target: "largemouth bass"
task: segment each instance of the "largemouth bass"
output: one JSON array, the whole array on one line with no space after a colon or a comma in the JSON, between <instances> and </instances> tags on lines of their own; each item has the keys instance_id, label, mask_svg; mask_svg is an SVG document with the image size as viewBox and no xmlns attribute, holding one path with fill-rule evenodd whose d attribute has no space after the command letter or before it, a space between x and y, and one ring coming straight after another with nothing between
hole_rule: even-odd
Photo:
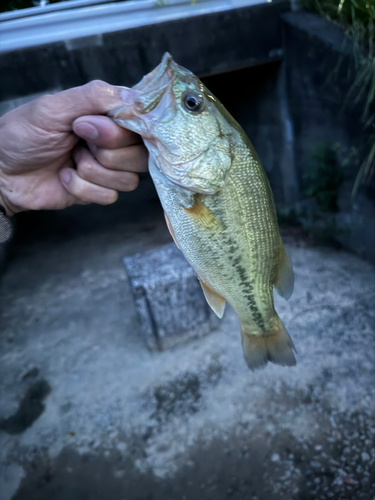
<instances>
[{"instance_id":1,"label":"largemouth bass","mask_svg":"<svg viewBox=\"0 0 375 500\"><path fill-rule=\"evenodd\" d=\"M141 135L149 152L149 169L165 213L167 225L175 242L197 274L207 301L216 314L221 318L227 301L239 315L244 358L251 369L261 367L269 361L281 365L295 365L292 341L274 308L273 285L281 296L288 299L293 291L293 269L280 237L272 192L260 161L252 145L243 130L218 100L193 73L175 63L170 54L166 53L160 65L147 75L133 88L124 88L123 94L126 105L108 114L116 123Z\"/></svg>"}]
</instances>

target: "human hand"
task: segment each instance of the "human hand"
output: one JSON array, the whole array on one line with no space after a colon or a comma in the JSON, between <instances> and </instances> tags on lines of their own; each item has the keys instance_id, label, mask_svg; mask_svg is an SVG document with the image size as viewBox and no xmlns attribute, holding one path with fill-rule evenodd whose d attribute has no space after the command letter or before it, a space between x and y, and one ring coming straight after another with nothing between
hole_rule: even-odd
<instances>
[{"instance_id":1,"label":"human hand","mask_svg":"<svg viewBox=\"0 0 375 500\"><path fill-rule=\"evenodd\" d=\"M0 118L0 205L4 206L8 216L24 210L60 209L76 204L98 203L104 205L114 203L118 196L118 191L130 191L136 188L139 181L137 173L147 171L147 152L139 136L118 126L109 118L103 115L109 111L123 105L121 97L121 87L116 87L100 81L93 81L86 85L51 95L45 95L7 113ZM77 145L80 138L86 140L89 148Z\"/></svg>"}]
</instances>

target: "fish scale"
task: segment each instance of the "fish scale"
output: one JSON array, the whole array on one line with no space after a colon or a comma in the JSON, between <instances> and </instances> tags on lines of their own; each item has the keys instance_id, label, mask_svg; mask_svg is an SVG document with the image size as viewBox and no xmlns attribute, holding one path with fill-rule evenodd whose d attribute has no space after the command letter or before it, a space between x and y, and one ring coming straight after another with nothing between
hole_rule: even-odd
<instances>
[{"instance_id":1,"label":"fish scale","mask_svg":"<svg viewBox=\"0 0 375 500\"><path fill-rule=\"evenodd\" d=\"M198 275L207 301L220 318L223 313L226 300L239 315L242 346L245 360L251 369L259 368L269 362L290 366L295 364L293 344L274 307L273 285L284 298L289 298L293 288L293 270L280 236L272 193L267 177L252 145L242 129L224 107L192 73L174 62L167 53L159 66L132 89L125 89L126 105L108 114L120 125L141 134L149 153L149 169L165 213L169 230L176 243Z\"/></svg>"}]
</instances>

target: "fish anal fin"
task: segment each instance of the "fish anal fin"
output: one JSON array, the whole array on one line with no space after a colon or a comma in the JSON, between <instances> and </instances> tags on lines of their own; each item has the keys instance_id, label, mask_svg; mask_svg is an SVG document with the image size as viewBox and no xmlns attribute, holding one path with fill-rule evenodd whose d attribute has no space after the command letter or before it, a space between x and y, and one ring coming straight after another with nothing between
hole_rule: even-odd
<instances>
[{"instance_id":1,"label":"fish anal fin","mask_svg":"<svg viewBox=\"0 0 375 500\"><path fill-rule=\"evenodd\" d=\"M290 259L283 245L282 246L279 257L279 263L274 283L275 288L280 296L287 300L289 299L293 292L294 284L294 274L292 264Z\"/></svg>"},{"instance_id":2,"label":"fish anal fin","mask_svg":"<svg viewBox=\"0 0 375 500\"><path fill-rule=\"evenodd\" d=\"M296 365L296 361L293 352L295 348L291 339L282 322L278 318L278 327L272 331L261 335L252 333L241 325L241 337L244 357L246 362L251 370L263 367L269 362L283 366L292 366Z\"/></svg>"},{"instance_id":3,"label":"fish anal fin","mask_svg":"<svg viewBox=\"0 0 375 500\"><path fill-rule=\"evenodd\" d=\"M164 214L167 226L171 236L172 236L173 240L177 247L178 248L180 249L176 239L174 231L169 218L165 211Z\"/></svg>"},{"instance_id":4,"label":"fish anal fin","mask_svg":"<svg viewBox=\"0 0 375 500\"><path fill-rule=\"evenodd\" d=\"M224 298L216 292L203 280L198 276L199 281L203 290L204 295L209 305L216 315L221 319L223 316L226 302Z\"/></svg>"}]
</instances>

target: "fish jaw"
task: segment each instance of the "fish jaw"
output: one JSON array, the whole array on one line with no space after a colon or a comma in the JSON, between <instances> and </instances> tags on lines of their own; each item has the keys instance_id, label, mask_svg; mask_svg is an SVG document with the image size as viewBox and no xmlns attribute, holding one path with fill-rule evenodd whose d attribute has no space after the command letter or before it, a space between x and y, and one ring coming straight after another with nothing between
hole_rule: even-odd
<instances>
[{"instance_id":1,"label":"fish jaw","mask_svg":"<svg viewBox=\"0 0 375 500\"><path fill-rule=\"evenodd\" d=\"M213 194L224 188L226 175L232 163L232 135L234 130L226 121L221 119L220 113L216 108L215 99L192 73L174 62L171 55L167 53L159 66L147 75L133 88L122 88L124 106L111 111L108 115L119 125L141 135L148 150L158 168L169 181L185 189L204 194ZM183 105L184 94L194 92L201 95L205 102L205 107L201 115L187 112Z\"/></svg>"},{"instance_id":2,"label":"fish jaw","mask_svg":"<svg viewBox=\"0 0 375 500\"><path fill-rule=\"evenodd\" d=\"M141 81L132 88L123 87L122 95L125 105L109 112L108 116L121 126L141 135L143 139L150 140L154 139L152 132L152 124L172 117L172 104L171 99L165 98L161 106L161 101L172 85L178 65L174 62L172 57L169 53L165 53L161 63L152 71L143 77Z\"/></svg>"},{"instance_id":3,"label":"fish jaw","mask_svg":"<svg viewBox=\"0 0 375 500\"><path fill-rule=\"evenodd\" d=\"M136 108L137 96L135 91L130 88L124 87L122 90L122 98L126 104L107 113L107 116L120 126L136 133L144 137L147 133L147 129L143 121L138 118L135 110Z\"/></svg>"},{"instance_id":4,"label":"fish jaw","mask_svg":"<svg viewBox=\"0 0 375 500\"><path fill-rule=\"evenodd\" d=\"M133 87L133 89L138 90L144 92L152 91L165 84L165 80L167 79L171 80L173 77L178 66L174 61L170 53L166 52L163 56L161 63L153 70L142 78L140 82Z\"/></svg>"}]
</instances>

